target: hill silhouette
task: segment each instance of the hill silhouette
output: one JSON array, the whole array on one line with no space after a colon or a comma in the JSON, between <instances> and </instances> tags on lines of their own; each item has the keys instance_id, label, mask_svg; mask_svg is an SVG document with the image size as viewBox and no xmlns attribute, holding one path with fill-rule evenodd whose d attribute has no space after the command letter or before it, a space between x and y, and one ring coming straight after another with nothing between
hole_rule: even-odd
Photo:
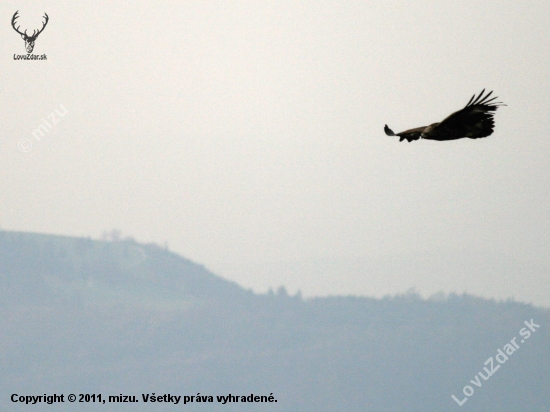
<instances>
[{"instance_id":1,"label":"hill silhouette","mask_svg":"<svg viewBox=\"0 0 550 412\"><path fill-rule=\"evenodd\" d=\"M0 367L0 410L60 410L145 411L178 409L240 411L272 410L291 411L434 411L450 410L485 411L544 411L550 409L549 310L511 301L499 302L463 295L424 300L414 293L380 299L347 296L307 299L288 295L284 288L267 294L254 294L159 246L127 240L112 242L70 237L0 231ZM69 403L24 405L10 401L11 396L55 394L66 394L131 395L137 396L139 403ZM217 402L216 395L273 396L278 402ZM143 402L142 394L182 396L179 405ZM515 337L518 348L499 365L499 351ZM498 368L491 377L484 369L490 357ZM183 396L195 396L194 401L183 405ZM467 397L462 391L466 385L474 391ZM465 401L461 408L450 395ZM529 338L519 334L521 330L531 331Z\"/></svg>"}]
</instances>

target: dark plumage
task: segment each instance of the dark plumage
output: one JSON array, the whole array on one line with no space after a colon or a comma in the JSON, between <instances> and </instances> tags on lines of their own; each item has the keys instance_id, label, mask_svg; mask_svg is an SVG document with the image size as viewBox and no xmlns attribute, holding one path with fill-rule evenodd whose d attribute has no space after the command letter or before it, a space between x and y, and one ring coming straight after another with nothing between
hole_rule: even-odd
<instances>
[{"instance_id":1,"label":"dark plumage","mask_svg":"<svg viewBox=\"0 0 550 412\"><path fill-rule=\"evenodd\" d=\"M421 138L426 139L443 141L464 138L469 138L473 139L487 137L493 133L494 123L493 115L499 106L506 106L500 102L493 102L497 97L490 98L492 91L484 96L485 88L478 96L474 95L463 109L453 113L442 121L437 123L404 131L396 134L385 124L384 132L389 136L399 136L401 141L406 140L410 142Z\"/></svg>"}]
</instances>

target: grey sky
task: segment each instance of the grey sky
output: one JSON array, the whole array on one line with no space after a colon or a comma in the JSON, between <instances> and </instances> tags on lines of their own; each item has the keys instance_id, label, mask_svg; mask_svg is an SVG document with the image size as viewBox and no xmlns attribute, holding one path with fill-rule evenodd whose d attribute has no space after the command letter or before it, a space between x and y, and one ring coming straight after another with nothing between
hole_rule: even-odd
<instances>
[{"instance_id":1,"label":"grey sky","mask_svg":"<svg viewBox=\"0 0 550 412\"><path fill-rule=\"evenodd\" d=\"M397 293L414 286L422 293L456 290L497 297L509 296L550 305L549 274L550 213L550 119L550 2L444 1L389 2L279 1L146 2L78 1L1 2L0 13L2 111L0 115L0 225L4 229L98 237L102 231L117 228L143 242L169 243L171 249L247 287L260 291L283 284L306 295L337 293L374 294ZM383 134L385 122L396 131L437 122L461 107L484 88L494 91L507 106L497 110L495 135L478 140L400 142ZM418 270L386 282L383 274L364 273L377 260L408 262L412 256L452 256L470 263L506 255L519 265L504 281L488 269L488 279L471 282L462 272ZM24 43L9 25L14 11L20 10L21 24L38 27L44 10L51 22L37 40L34 54L47 53L48 61L13 61L13 54L25 54ZM38 141L31 133L61 105L68 111L43 139ZM23 138L33 143L28 153L17 148Z\"/></svg>"}]
</instances>

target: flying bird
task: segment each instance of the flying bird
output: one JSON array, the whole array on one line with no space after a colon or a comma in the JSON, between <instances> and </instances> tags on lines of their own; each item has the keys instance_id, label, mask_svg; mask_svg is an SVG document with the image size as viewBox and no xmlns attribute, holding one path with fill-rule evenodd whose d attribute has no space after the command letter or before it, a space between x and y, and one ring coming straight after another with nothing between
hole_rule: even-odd
<instances>
[{"instance_id":1,"label":"flying bird","mask_svg":"<svg viewBox=\"0 0 550 412\"><path fill-rule=\"evenodd\" d=\"M473 139L487 137L493 133L494 123L493 115L499 106L506 106L502 102L494 102L497 97L490 98L492 91L484 96L485 88L478 96L474 94L466 106L462 109L453 113L439 123L434 123L430 125L407 130L396 134L385 124L384 131L389 136L400 136L400 142L406 139L408 143L421 138L425 139L443 141L464 138L469 138Z\"/></svg>"}]
</instances>

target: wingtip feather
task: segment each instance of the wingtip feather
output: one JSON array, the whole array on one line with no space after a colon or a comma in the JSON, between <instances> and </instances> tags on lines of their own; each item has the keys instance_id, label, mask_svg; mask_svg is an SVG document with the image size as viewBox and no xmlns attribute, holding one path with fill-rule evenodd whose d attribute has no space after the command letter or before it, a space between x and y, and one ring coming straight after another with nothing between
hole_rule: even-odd
<instances>
[{"instance_id":1,"label":"wingtip feather","mask_svg":"<svg viewBox=\"0 0 550 412\"><path fill-rule=\"evenodd\" d=\"M484 97L483 95L486 89L483 89L479 95L474 94L468 103L465 107L473 106L478 105L483 105L493 107L495 108L501 106L507 106L501 102L494 102L499 97L495 96L489 99L489 98L493 93L493 91L488 92Z\"/></svg>"}]
</instances>

